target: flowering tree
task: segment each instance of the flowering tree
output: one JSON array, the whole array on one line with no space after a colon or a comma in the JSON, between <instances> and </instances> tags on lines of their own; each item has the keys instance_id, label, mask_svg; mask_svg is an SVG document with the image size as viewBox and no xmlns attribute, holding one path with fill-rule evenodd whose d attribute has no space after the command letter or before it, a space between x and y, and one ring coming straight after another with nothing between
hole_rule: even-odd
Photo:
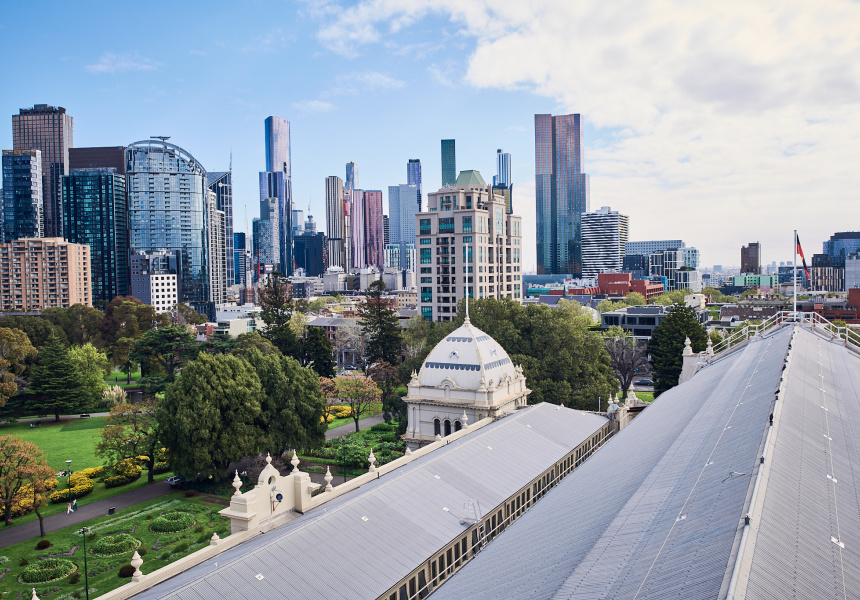
<instances>
[{"instance_id":1,"label":"flowering tree","mask_svg":"<svg viewBox=\"0 0 860 600\"><path fill-rule=\"evenodd\" d=\"M0 500L3 506L5 525L10 525L13 504L29 503L32 496L34 509L38 509L46 499L47 481L54 475L54 471L47 465L44 455L37 445L13 435L0 436ZM41 528L41 515L39 515Z\"/></svg>"},{"instance_id":2,"label":"flowering tree","mask_svg":"<svg viewBox=\"0 0 860 600\"><path fill-rule=\"evenodd\" d=\"M338 377L334 380L337 391L337 396L340 402L349 406L352 417L355 423L356 431L360 431L359 420L368 412L371 403L380 401L381 392L374 381L368 377L348 375Z\"/></svg>"},{"instance_id":3,"label":"flowering tree","mask_svg":"<svg viewBox=\"0 0 860 600\"><path fill-rule=\"evenodd\" d=\"M320 390L325 400L325 404L323 410L323 418L325 423L330 423L329 419L333 412L332 408L338 400L338 389L334 381L327 377L319 377Z\"/></svg>"}]
</instances>

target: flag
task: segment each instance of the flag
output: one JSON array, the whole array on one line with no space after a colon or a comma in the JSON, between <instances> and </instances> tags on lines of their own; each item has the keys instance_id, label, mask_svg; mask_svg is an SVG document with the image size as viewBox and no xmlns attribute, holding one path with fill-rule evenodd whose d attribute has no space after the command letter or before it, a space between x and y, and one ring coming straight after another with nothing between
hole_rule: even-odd
<instances>
[{"instance_id":1,"label":"flag","mask_svg":"<svg viewBox=\"0 0 860 600\"><path fill-rule=\"evenodd\" d=\"M810 273L809 273L805 259L800 242L799 241L799 237L796 233L796 246L797 252L801 258L804 272L805 272L807 279L810 279Z\"/></svg>"}]
</instances>

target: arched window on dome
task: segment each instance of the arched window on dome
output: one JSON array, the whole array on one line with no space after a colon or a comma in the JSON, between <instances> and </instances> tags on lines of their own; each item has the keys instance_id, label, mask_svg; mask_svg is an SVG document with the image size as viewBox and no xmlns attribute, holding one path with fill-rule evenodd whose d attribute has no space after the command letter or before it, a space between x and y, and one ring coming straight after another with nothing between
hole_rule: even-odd
<instances>
[{"instance_id":1,"label":"arched window on dome","mask_svg":"<svg viewBox=\"0 0 860 600\"><path fill-rule=\"evenodd\" d=\"M438 419L434 419L434 435L441 435L441 423L440 419L436 418Z\"/></svg>"},{"instance_id":2,"label":"arched window on dome","mask_svg":"<svg viewBox=\"0 0 860 600\"><path fill-rule=\"evenodd\" d=\"M462 425L460 421L459 420L454 422L454 431L456 432L461 430L462 429Z\"/></svg>"},{"instance_id":3,"label":"arched window on dome","mask_svg":"<svg viewBox=\"0 0 860 600\"><path fill-rule=\"evenodd\" d=\"M451 421L446 419L444 423L444 436L449 436L451 433Z\"/></svg>"}]
</instances>

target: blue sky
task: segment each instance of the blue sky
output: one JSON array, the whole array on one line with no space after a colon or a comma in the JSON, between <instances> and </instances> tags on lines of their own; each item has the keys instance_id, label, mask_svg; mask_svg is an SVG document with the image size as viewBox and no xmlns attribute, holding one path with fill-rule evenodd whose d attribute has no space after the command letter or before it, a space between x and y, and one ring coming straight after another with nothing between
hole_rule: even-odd
<instances>
[{"instance_id":1,"label":"blue sky","mask_svg":"<svg viewBox=\"0 0 860 600\"><path fill-rule=\"evenodd\" d=\"M534 265L534 113L582 112L586 120L586 169L592 176L592 210L606 204L631 216L631 239L682 238L701 249L704 264L738 264L740 244L761 240L766 261L791 259L791 228L799 228L809 256L832 231L859 228L858 189L858 37L849 24L860 22L856 2L778 3L752 8L741 1L693 10L683 3L618 2L609 7L599 3L540 0L530 3L475 0L368 0L341 2L187 2L138 4L97 2L40 3L36 17L31 4L7 3L0 14L0 46L4 55L0 115L2 147L11 147L11 114L38 102L64 106L75 119L75 146L122 145L154 135L168 135L213 171L226 170L232 150L236 230L258 214L257 172L264 166L263 119L272 114L291 120L294 199L324 225L324 176L343 175L345 162L356 161L363 189L383 189L404 182L407 158L421 158L427 192L440 184L439 139L457 139L458 169L475 168L491 180L496 147L512 153L515 208L526 219L526 268Z\"/></svg>"}]
</instances>

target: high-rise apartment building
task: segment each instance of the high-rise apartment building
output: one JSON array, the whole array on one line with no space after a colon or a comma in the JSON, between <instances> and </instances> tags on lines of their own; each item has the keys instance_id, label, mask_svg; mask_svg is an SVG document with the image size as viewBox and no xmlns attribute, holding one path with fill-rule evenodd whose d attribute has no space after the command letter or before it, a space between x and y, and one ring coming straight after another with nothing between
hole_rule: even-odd
<instances>
[{"instance_id":1,"label":"high-rise apartment building","mask_svg":"<svg viewBox=\"0 0 860 600\"><path fill-rule=\"evenodd\" d=\"M125 146L116 146L114 147L89 147L69 148L69 171L76 169L111 168L118 174L125 174Z\"/></svg>"},{"instance_id":2,"label":"high-rise apartment building","mask_svg":"<svg viewBox=\"0 0 860 600\"><path fill-rule=\"evenodd\" d=\"M497 149L496 162L497 173L493 180L493 186L507 186L511 185L511 155L502 151L502 149Z\"/></svg>"},{"instance_id":3,"label":"high-rise apartment building","mask_svg":"<svg viewBox=\"0 0 860 600\"><path fill-rule=\"evenodd\" d=\"M258 278L260 275L270 273L278 269L275 261L275 248L278 246L277 241L277 231L272 221L256 218L252 222L253 266L255 278Z\"/></svg>"},{"instance_id":4,"label":"high-rise apartment building","mask_svg":"<svg viewBox=\"0 0 860 600\"><path fill-rule=\"evenodd\" d=\"M304 217L304 211L299 209L295 208L295 203L293 203L292 216L292 226L293 236L302 235L304 231L304 226L305 222Z\"/></svg>"},{"instance_id":5,"label":"high-rise apartment building","mask_svg":"<svg viewBox=\"0 0 860 600\"><path fill-rule=\"evenodd\" d=\"M288 120L270 115L265 121L266 155L266 171L259 174L260 201L276 197L278 201L278 218L276 236L279 246L279 263L275 266L283 275L288 276L292 274L293 259L292 254L292 210L290 124Z\"/></svg>"},{"instance_id":6,"label":"high-rise apartment building","mask_svg":"<svg viewBox=\"0 0 860 600\"><path fill-rule=\"evenodd\" d=\"M502 198L495 195L477 171L462 171L453 187L446 187L428 195L428 211L416 214L420 313L425 320L439 321L450 320L456 315L458 302L468 290L470 296L481 298L521 298L521 252L522 246L521 217L506 214Z\"/></svg>"},{"instance_id":7,"label":"high-rise apartment building","mask_svg":"<svg viewBox=\"0 0 860 600\"><path fill-rule=\"evenodd\" d=\"M582 214L582 276L592 278L596 278L599 273L608 272L617 272L621 270L629 228L629 217L607 207L601 207L598 211Z\"/></svg>"},{"instance_id":8,"label":"high-rise apartment building","mask_svg":"<svg viewBox=\"0 0 860 600\"><path fill-rule=\"evenodd\" d=\"M234 232L233 237L234 268L233 279L233 285L247 285L248 258L247 253L248 249L247 247L246 232Z\"/></svg>"},{"instance_id":9,"label":"high-rise apartment building","mask_svg":"<svg viewBox=\"0 0 860 600\"><path fill-rule=\"evenodd\" d=\"M663 284L666 291L682 290L688 288L695 292L701 291L702 287L701 275L698 269L698 249L684 247L657 251L649 254L649 276L653 279L659 278Z\"/></svg>"},{"instance_id":10,"label":"high-rise apartment building","mask_svg":"<svg viewBox=\"0 0 860 600\"><path fill-rule=\"evenodd\" d=\"M181 279L181 270L175 253L163 250L139 251L132 255L130 261L131 285L132 295L142 302L155 308L156 312L161 313L172 310L180 301Z\"/></svg>"},{"instance_id":11,"label":"high-rise apartment building","mask_svg":"<svg viewBox=\"0 0 860 600\"><path fill-rule=\"evenodd\" d=\"M270 116L265 119L265 140L266 162L266 172L284 172L291 180L291 150L290 121L274 116Z\"/></svg>"},{"instance_id":12,"label":"high-rise apartment building","mask_svg":"<svg viewBox=\"0 0 860 600\"><path fill-rule=\"evenodd\" d=\"M366 242L365 236L366 232L365 226L364 193L362 190L356 190L344 189L345 206L348 206L350 241L348 254L351 259L350 268L361 269L367 267L365 246Z\"/></svg>"},{"instance_id":13,"label":"high-rise apartment building","mask_svg":"<svg viewBox=\"0 0 860 600\"><path fill-rule=\"evenodd\" d=\"M217 209L217 200L215 192L208 190L208 198L207 243L210 279L210 304L207 308L207 312L214 321L215 313L214 305L226 303L226 292L228 284L228 275L227 264L228 246L226 240L226 217L224 211ZM232 248L232 234L230 246ZM230 258L232 263L232 250Z\"/></svg>"},{"instance_id":14,"label":"high-rise apartment building","mask_svg":"<svg viewBox=\"0 0 860 600\"><path fill-rule=\"evenodd\" d=\"M422 208L422 171L420 159L409 159L407 165L407 184L416 186L417 190L417 207L416 212L420 212Z\"/></svg>"},{"instance_id":15,"label":"high-rise apartment building","mask_svg":"<svg viewBox=\"0 0 860 600\"><path fill-rule=\"evenodd\" d=\"M415 201L418 191L415 185L408 185L389 186L388 190L390 226L389 246L399 246L403 248L398 255L400 263L389 265L405 270L408 257L404 247L409 244L415 245Z\"/></svg>"},{"instance_id":16,"label":"high-rise apartment building","mask_svg":"<svg viewBox=\"0 0 860 600\"><path fill-rule=\"evenodd\" d=\"M383 236L384 246L388 246L390 243L390 221L388 215L383 215Z\"/></svg>"},{"instance_id":17,"label":"high-rise apartment building","mask_svg":"<svg viewBox=\"0 0 860 600\"><path fill-rule=\"evenodd\" d=\"M363 206L364 211L365 245L365 266L375 266L382 271L384 263L384 241L382 203L382 190L365 190Z\"/></svg>"},{"instance_id":18,"label":"high-rise apartment building","mask_svg":"<svg viewBox=\"0 0 860 600\"><path fill-rule=\"evenodd\" d=\"M279 270L282 263L280 253L281 247L279 241L278 234L281 229L279 220L280 216L279 198L268 198L260 201L260 221L269 223L271 230L269 235L265 235L258 241L256 231L254 235L255 256L257 264L271 265L273 271Z\"/></svg>"},{"instance_id":19,"label":"high-rise apartment building","mask_svg":"<svg viewBox=\"0 0 860 600\"><path fill-rule=\"evenodd\" d=\"M441 159L442 187L455 185L457 179L455 139L443 139L441 142Z\"/></svg>"},{"instance_id":20,"label":"high-rise apartment building","mask_svg":"<svg viewBox=\"0 0 860 600\"><path fill-rule=\"evenodd\" d=\"M62 237L63 220L62 215L62 176L69 173L69 150L73 145L73 119L62 106L57 108L46 104L37 104L32 109L19 109L19 114L12 117L13 150L40 150L42 163L43 229L45 237Z\"/></svg>"},{"instance_id":21,"label":"high-rise apartment building","mask_svg":"<svg viewBox=\"0 0 860 600\"><path fill-rule=\"evenodd\" d=\"M385 247L385 263L384 267L387 269L395 269L401 271L410 271L414 274L416 270L416 250L414 244L390 244Z\"/></svg>"},{"instance_id":22,"label":"high-rise apartment building","mask_svg":"<svg viewBox=\"0 0 860 600\"><path fill-rule=\"evenodd\" d=\"M130 293L129 264L130 257L129 242L129 220L125 176L111 168L96 168L70 169L70 174L63 177L63 196L64 238L70 242L89 245L91 251L92 283L92 299L94 303L109 302L119 296L125 296Z\"/></svg>"},{"instance_id":23,"label":"high-rise apartment building","mask_svg":"<svg viewBox=\"0 0 860 600\"><path fill-rule=\"evenodd\" d=\"M761 274L761 248L759 242L753 242L746 246L741 246L741 263L740 272L743 274Z\"/></svg>"},{"instance_id":24,"label":"high-rise apartment building","mask_svg":"<svg viewBox=\"0 0 860 600\"><path fill-rule=\"evenodd\" d=\"M130 250L133 255L143 251L168 251L177 255L179 289L178 294L179 302L187 302L200 312L208 313L211 300L208 235L209 227L208 192L205 168L189 153L176 145L159 140L150 139L133 143L126 150L126 178L129 202L130 236Z\"/></svg>"},{"instance_id":25,"label":"high-rise apartment building","mask_svg":"<svg viewBox=\"0 0 860 600\"><path fill-rule=\"evenodd\" d=\"M2 230L0 230L0 242L10 242L22 238L41 238L43 233L43 184L41 150L3 150L2 155L2 203L0 207L2 215Z\"/></svg>"},{"instance_id":26,"label":"high-rise apartment building","mask_svg":"<svg viewBox=\"0 0 860 600\"><path fill-rule=\"evenodd\" d=\"M581 116L577 114L557 116L539 113L535 116L537 251L537 274L582 274L582 254L581 215L590 211L590 195L588 174L583 173L583 141Z\"/></svg>"},{"instance_id":27,"label":"high-rise apartment building","mask_svg":"<svg viewBox=\"0 0 860 600\"><path fill-rule=\"evenodd\" d=\"M87 245L70 243L60 238L22 238L0 245L0 311L40 310L51 307L70 307L76 303L92 307L90 249Z\"/></svg>"},{"instance_id":28,"label":"high-rise apartment building","mask_svg":"<svg viewBox=\"0 0 860 600\"><path fill-rule=\"evenodd\" d=\"M346 163L346 176L343 185L344 189L352 190L359 189L359 174L357 165L353 162Z\"/></svg>"},{"instance_id":29,"label":"high-rise apartment building","mask_svg":"<svg viewBox=\"0 0 860 600\"><path fill-rule=\"evenodd\" d=\"M635 255L648 256L653 253L671 249L684 248L686 244L681 240L654 240L650 241L639 241L627 242L625 245L625 255Z\"/></svg>"},{"instance_id":30,"label":"high-rise apartment building","mask_svg":"<svg viewBox=\"0 0 860 600\"><path fill-rule=\"evenodd\" d=\"M328 266L348 269L345 257L345 236L344 197L343 180L336 176L327 176L326 181L326 221Z\"/></svg>"},{"instance_id":31,"label":"high-rise apartment building","mask_svg":"<svg viewBox=\"0 0 860 600\"><path fill-rule=\"evenodd\" d=\"M307 232L295 237L294 244L296 267L304 270L306 276L313 277L321 277L325 272L327 267L326 262L326 236L322 233L313 233Z\"/></svg>"},{"instance_id":32,"label":"high-rise apartment building","mask_svg":"<svg viewBox=\"0 0 860 600\"><path fill-rule=\"evenodd\" d=\"M214 172L207 173L207 181L209 190L215 194L215 209L224 212L225 228L226 256L226 287L233 285L234 271L234 250L233 246L234 238L232 179L232 171Z\"/></svg>"}]
</instances>

